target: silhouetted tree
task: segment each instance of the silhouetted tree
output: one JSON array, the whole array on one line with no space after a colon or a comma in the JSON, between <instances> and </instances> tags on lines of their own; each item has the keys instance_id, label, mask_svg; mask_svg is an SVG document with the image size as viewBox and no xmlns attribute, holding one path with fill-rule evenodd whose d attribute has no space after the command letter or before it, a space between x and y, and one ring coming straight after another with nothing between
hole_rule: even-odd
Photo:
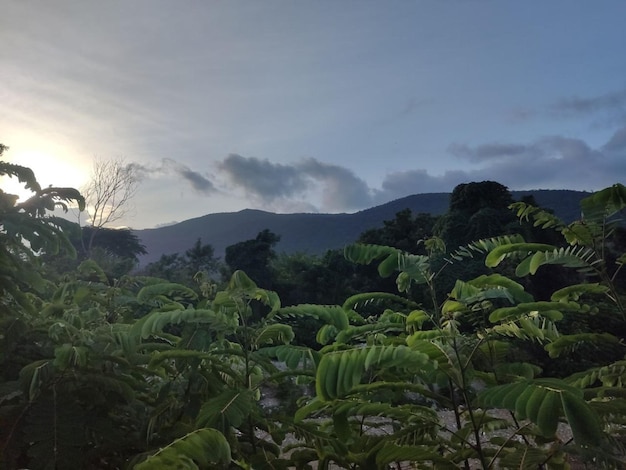
<instances>
[{"instance_id":1,"label":"silhouetted tree","mask_svg":"<svg viewBox=\"0 0 626 470\"><path fill-rule=\"evenodd\" d=\"M262 288L271 288L273 283L273 278L270 266L270 261L275 258L276 254L273 248L280 240L280 236L275 234L268 229L265 229L257 234L255 239L248 240L228 246L225 251L225 261L231 272L238 270L243 271Z\"/></svg>"},{"instance_id":2,"label":"silhouetted tree","mask_svg":"<svg viewBox=\"0 0 626 470\"><path fill-rule=\"evenodd\" d=\"M141 273L151 276L167 279L168 281L183 284L193 288L197 287L197 282L194 281L194 277L197 273L201 272L205 273L208 278L212 277L220 268L220 260L214 256L214 249L212 245L208 244L203 244L200 238L196 240L195 244L182 255L178 253L172 254L165 254L160 257L158 261L148 264Z\"/></svg>"},{"instance_id":3,"label":"silhouetted tree","mask_svg":"<svg viewBox=\"0 0 626 470\"><path fill-rule=\"evenodd\" d=\"M492 181L485 181L462 184L455 187L451 196L449 210L445 215L440 218L435 228L436 234L442 238L450 250L463 245L475 240L501 235L507 232L516 221L516 217L508 207L514 202L511 194L507 188L499 183Z\"/></svg>"},{"instance_id":4,"label":"silhouetted tree","mask_svg":"<svg viewBox=\"0 0 626 470\"><path fill-rule=\"evenodd\" d=\"M397 213L394 219L383 221L383 227L366 230L359 236L358 243L364 243L391 246L413 254L425 254L424 248L420 242L433 236L433 229L438 217L425 213L419 213L414 217L411 210L407 208Z\"/></svg>"},{"instance_id":5,"label":"silhouetted tree","mask_svg":"<svg viewBox=\"0 0 626 470\"><path fill-rule=\"evenodd\" d=\"M138 170L136 165L126 163L123 158L107 160L95 159L90 181L81 191L86 201L86 212L88 216L88 224L92 229L84 247L86 252L90 253L96 236L102 228L120 219L127 214L131 206L131 201L137 189L139 182Z\"/></svg>"}]
</instances>

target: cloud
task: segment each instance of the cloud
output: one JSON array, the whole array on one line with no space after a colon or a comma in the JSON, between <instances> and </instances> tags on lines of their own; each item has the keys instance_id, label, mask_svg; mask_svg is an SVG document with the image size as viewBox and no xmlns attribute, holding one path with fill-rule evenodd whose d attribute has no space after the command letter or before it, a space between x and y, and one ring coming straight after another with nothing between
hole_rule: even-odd
<instances>
[{"instance_id":1,"label":"cloud","mask_svg":"<svg viewBox=\"0 0 626 470\"><path fill-rule=\"evenodd\" d=\"M322 196L323 208L332 208L336 210L348 210L358 208L367 207L372 201L373 191L370 189L365 181L357 177L350 169L336 165L324 163L312 158L308 158L297 165L300 170L308 177L322 185Z\"/></svg>"},{"instance_id":2,"label":"cloud","mask_svg":"<svg viewBox=\"0 0 626 470\"><path fill-rule=\"evenodd\" d=\"M626 127L616 131L603 147L593 148L582 139L554 135L527 142L495 142L472 146L461 143L450 144L449 152L465 160L457 169L434 175L423 167L389 173L383 177L379 188L371 187L348 168L308 158L289 164L280 164L256 158L230 155L219 164L221 170L236 189L240 190L267 210L284 211L333 212L359 210L417 193L449 192L460 183L489 180L498 181L513 190L536 189L564 189L597 190L626 179Z\"/></svg>"},{"instance_id":3,"label":"cloud","mask_svg":"<svg viewBox=\"0 0 626 470\"><path fill-rule=\"evenodd\" d=\"M230 154L223 161L218 163L218 167L230 180L234 185L243 189L245 193L262 201L271 202L276 199L290 197L302 192L308 188L308 183L305 177L292 165L285 165L273 163L266 159L260 159L253 157L246 157L236 154Z\"/></svg>"},{"instance_id":4,"label":"cloud","mask_svg":"<svg viewBox=\"0 0 626 470\"><path fill-rule=\"evenodd\" d=\"M216 189L211 181L201 174L181 164L172 161L172 166L175 171L185 180L190 183L193 189L199 192L204 193L213 193Z\"/></svg>"},{"instance_id":5,"label":"cloud","mask_svg":"<svg viewBox=\"0 0 626 470\"><path fill-rule=\"evenodd\" d=\"M149 166L136 163L131 164L136 170L141 179L145 178L158 177L174 174L186 181L195 191L208 195L217 192L215 185L205 176L199 172L193 170L187 166L169 158L161 159L159 166Z\"/></svg>"},{"instance_id":6,"label":"cloud","mask_svg":"<svg viewBox=\"0 0 626 470\"><path fill-rule=\"evenodd\" d=\"M313 193L319 193L321 202L319 210L335 212L367 207L372 201L373 192L363 180L359 178L349 169L336 165L325 163L313 158L306 158L291 164L283 164L273 163L266 159L231 154L218 164L218 168L225 174L232 184L260 203L272 204L276 207L290 207L314 208L307 198Z\"/></svg>"},{"instance_id":7,"label":"cloud","mask_svg":"<svg viewBox=\"0 0 626 470\"><path fill-rule=\"evenodd\" d=\"M506 158L492 160L488 166L464 172L470 180L476 181L488 179L498 181L513 189L535 189L540 188L597 190L626 178L626 133L617 132L608 143L599 149L594 149L581 139L558 136L545 137L526 144L487 144L474 147L463 145L457 145L452 148L458 155L473 161L492 154L491 149L499 147L517 149L517 153Z\"/></svg>"},{"instance_id":8,"label":"cloud","mask_svg":"<svg viewBox=\"0 0 626 470\"><path fill-rule=\"evenodd\" d=\"M378 203L382 203L409 195L421 193L449 192L458 184L469 181L470 176L468 172L458 170L445 172L442 176L430 175L426 169L415 169L411 170L389 173L384 179L382 183L382 191L377 194Z\"/></svg>"},{"instance_id":9,"label":"cloud","mask_svg":"<svg viewBox=\"0 0 626 470\"><path fill-rule=\"evenodd\" d=\"M626 150L626 125L620 129L616 131L608 142L604 145L603 149L607 151L617 151L622 150L622 151Z\"/></svg>"},{"instance_id":10,"label":"cloud","mask_svg":"<svg viewBox=\"0 0 626 470\"><path fill-rule=\"evenodd\" d=\"M517 144L511 144L492 143L488 144L485 144L472 148L464 144L451 144L448 151L455 156L468 159L474 162L478 162L510 157L518 157L526 153L528 149L525 145Z\"/></svg>"},{"instance_id":11,"label":"cloud","mask_svg":"<svg viewBox=\"0 0 626 470\"><path fill-rule=\"evenodd\" d=\"M508 120L513 124L541 117L564 119L577 118L593 118L592 127L599 128L609 127L626 122L626 89L588 97L575 96L559 99L549 105L535 109L520 107L512 109L508 115Z\"/></svg>"},{"instance_id":12,"label":"cloud","mask_svg":"<svg viewBox=\"0 0 626 470\"><path fill-rule=\"evenodd\" d=\"M618 111L623 113L626 108L626 89L620 91L608 93L590 98L572 97L562 99L550 106L550 111L554 114L568 117L572 116L587 115L603 111Z\"/></svg>"},{"instance_id":13,"label":"cloud","mask_svg":"<svg viewBox=\"0 0 626 470\"><path fill-rule=\"evenodd\" d=\"M537 116L537 111L535 110L524 107L518 107L511 110L508 114L507 119L512 123L517 123L527 121Z\"/></svg>"}]
</instances>

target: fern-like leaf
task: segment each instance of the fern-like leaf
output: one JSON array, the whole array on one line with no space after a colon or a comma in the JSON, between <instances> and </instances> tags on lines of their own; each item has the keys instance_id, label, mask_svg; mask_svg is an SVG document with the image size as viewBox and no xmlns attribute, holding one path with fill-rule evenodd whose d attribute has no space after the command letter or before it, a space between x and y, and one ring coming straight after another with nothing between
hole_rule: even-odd
<instances>
[{"instance_id":1,"label":"fern-like leaf","mask_svg":"<svg viewBox=\"0 0 626 470\"><path fill-rule=\"evenodd\" d=\"M535 227L539 226L544 229L553 228L556 230L562 230L565 226L563 221L553 214L545 210L523 202L515 202L508 207L515 211L517 216L521 220L532 221Z\"/></svg>"},{"instance_id":2,"label":"fern-like leaf","mask_svg":"<svg viewBox=\"0 0 626 470\"><path fill-rule=\"evenodd\" d=\"M190 302L197 299L197 294L192 289L177 283L160 283L147 285L141 289L137 295L137 300L140 302L152 305L160 305L172 301L181 301Z\"/></svg>"},{"instance_id":3,"label":"fern-like leaf","mask_svg":"<svg viewBox=\"0 0 626 470\"><path fill-rule=\"evenodd\" d=\"M291 342L295 336L291 326L283 324L275 323L263 327L258 331L254 343L257 348L266 345L287 344Z\"/></svg>"},{"instance_id":4,"label":"fern-like leaf","mask_svg":"<svg viewBox=\"0 0 626 470\"><path fill-rule=\"evenodd\" d=\"M417 370L423 367L428 361L428 356L404 346L371 346L331 352L324 354L318 366L316 376L316 390L318 397L324 400L329 400L346 395L362 380L364 373L372 368L387 368L394 367Z\"/></svg>"},{"instance_id":5,"label":"fern-like leaf","mask_svg":"<svg viewBox=\"0 0 626 470\"><path fill-rule=\"evenodd\" d=\"M473 258L478 255L482 256L500 246L504 245L508 245L516 243L524 243L525 241L522 236L518 234L508 235L477 240L465 246L459 247L456 251L451 253L447 262L452 263L455 261L461 261L467 258Z\"/></svg>"},{"instance_id":6,"label":"fern-like leaf","mask_svg":"<svg viewBox=\"0 0 626 470\"><path fill-rule=\"evenodd\" d=\"M508 257L522 255L527 257L529 253L544 252L554 250L554 246L545 244L521 242L522 243L513 243L498 246L489 252L485 260L486 267L497 267L502 261Z\"/></svg>"},{"instance_id":7,"label":"fern-like leaf","mask_svg":"<svg viewBox=\"0 0 626 470\"><path fill-rule=\"evenodd\" d=\"M228 442L222 433L214 429L204 428L193 431L176 440L149 457L144 461L134 466L134 470L169 470L173 468L184 470L209 469L216 468L215 465L228 465L231 461L231 451Z\"/></svg>"},{"instance_id":8,"label":"fern-like leaf","mask_svg":"<svg viewBox=\"0 0 626 470\"><path fill-rule=\"evenodd\" d=\"M398 256L401 250L391 247L378 245L364 244L355 244L347 246L344 250L344 255L346 259L355 263L368 265L374 261L382 259L378 269L379 274L383 277L389 276L398 269Z\"/></svg>"},{"instance_id":9,"label":"fern-like leaf","mask_svg":"<svg viewBox=\"0 0 626 470\"><path fill-rule=\"evenodd\" d=\"M594 295L605 294L609 291L609 287L596 283L586 283L584 284L577 284L565 287L554 292L551 297L551 300L555 302L563 302L578 301L583 295Z\"/></svg>"},{"instance_id":10,"label":"fern-like leaf","mask_svg":"<svg viewBox=\"0 0 626 470\"><path fill-rule=\"evenodd\" d=\"M611 344L616 344L620 343L620 339L609 333L578 333L580 334L563 335L555 339L544 347L551 358L559 357L566 353L570 353L583 344L588 343Z\"/></svg>"},{"instance_id":11,"label":"fern-like leaf","mask_svg":"<svg viewBox=\"0 0 626 470\"><path fill-rule=\"evenodd\" d=\"M348 297L343 304L343 308L346 310L357 310L360 308L370 305L388 305L391 303L402 305L412 309L417 308L418 305L414 302L404 297L395 294L384 292L368 292L366 293L361 293Z\"/></svg>"},{"instance_id":12,"label":"fern-like leaf","mask_svg":"<svg viewBox=\"0 0 626 470\"><path fill-rule=\"evenodd\" d=\"M210 399L203 404L196 419L196 425L203 427L210 427L225 430L232 426L236 428L241 425L245 418L253 412L256 402L253 391L246 389L238 389L227 389L217 396Z\"/></svg>"},{"instance_id":13,"label":"fern-like leaf","mask_svg":"<svg viewBox=\"0 0 626 470\"><path fill-rule=\"evenodd\" d=\"M528 419L537 425L541 433L547 437L553 436L556 431L560 416L564 416L570 425L575 441L582 445L600 445L602 438L602 429L596 415L583 398L582 390L573 387L564 381L556 379L537 379L533 380L525 380L504 385L494 386L478 394L478 403L484 406L509 409L514 412L519 419Z\"/></svg>"},{"instance_id":14,"label":"fern-like leaf","mask_svg":"<svg viewBox=\"0 0 626 470\"><path fill-rule=\"evenodd\" d=\"M349 324L349 320L346 310L339 306L329 305L299 304L301 305L287 307L283 307L277 311L276 315L279 317L296 317L306 316L321 320L325 323L334 327L338 330L342 330L347 328Z\"/></svg>"},{"instance_id":15,"label":"fern-like leaf","mask_svg":"<svg viewBox=\"0 0 626 470\"><path fill-rule=\"evenodd\" d=\"M168 325L185 323L189 322L202 323L206 323L216 327L218 326L223 329L230 327L233 328L237 326L237 320L234 318L229 318L223 314L218 314L211 310L205 309L197 309L189 308L187 309L178 309L167 311L156 311L149 314L137 321L132 327L129 333L131 337L140 338L147 338L155 334L161 333L164 328Z\"/></svg>"}]
</instances>

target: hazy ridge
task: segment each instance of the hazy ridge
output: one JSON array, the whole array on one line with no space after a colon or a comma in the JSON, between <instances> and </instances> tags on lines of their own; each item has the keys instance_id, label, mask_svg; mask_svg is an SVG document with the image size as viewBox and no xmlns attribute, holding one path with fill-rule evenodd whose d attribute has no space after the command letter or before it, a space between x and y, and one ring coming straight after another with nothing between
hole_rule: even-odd
<instances>
[{"instance_id":1,"label":"hazy ridge","mask_svg":"<svg viewBox=\"0 0 626 470\"><path fill-rule=\"evenodd\" d=\"M450 193L428 193L412 195L354 213L330 214L308 213L279 214L258 210L247 209L237 212L209 214L164 227L134 231L149 252L139 259L142 265L158 260L162 254L182 253L193 245L198 238L214 247L216 256L223 258L226 246L255 237L261 230L268 229L282 237L276 248L278 252L321 254L330 249L340 248L355 241L362 232L370 228L382 226L383 221L393 219L396 213L408 207L414 213L427 213L438 215L448 211ZM539 205L554 210L556 215L568 222L579 217L579 201L591 193L569 190L531 190L527 191L512 191L513 198L517 200L526 195L533 195Z\"/></svg>"}]
</instances>

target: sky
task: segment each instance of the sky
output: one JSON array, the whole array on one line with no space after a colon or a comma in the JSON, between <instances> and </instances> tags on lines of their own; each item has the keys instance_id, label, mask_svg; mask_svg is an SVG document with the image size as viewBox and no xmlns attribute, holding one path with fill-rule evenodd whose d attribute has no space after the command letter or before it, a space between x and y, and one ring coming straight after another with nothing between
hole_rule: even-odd
<instances>
[{"instance_id":1,"label":"sky","mask_svg":"<svg viewBox=\"0 0 626 470\"><path fill-rule=\"evenodd\" d=\"M78 0L4 0L0 24L0 142L10 147L5 160L32 168L42 185L85 187L96 160L122 160L137 170L141 180L128 215L116 223L136 229L155 227L209 214L253 208L276 212L354 212L412 194L451 191L457 184L494 179L512 189L572 189L592 191L626 180L626 1L520 0L328 0L200 1L148 0L89 2ZM17 192L15 181L0 180L3 190Z\"/></svg>"}]
</instances>

